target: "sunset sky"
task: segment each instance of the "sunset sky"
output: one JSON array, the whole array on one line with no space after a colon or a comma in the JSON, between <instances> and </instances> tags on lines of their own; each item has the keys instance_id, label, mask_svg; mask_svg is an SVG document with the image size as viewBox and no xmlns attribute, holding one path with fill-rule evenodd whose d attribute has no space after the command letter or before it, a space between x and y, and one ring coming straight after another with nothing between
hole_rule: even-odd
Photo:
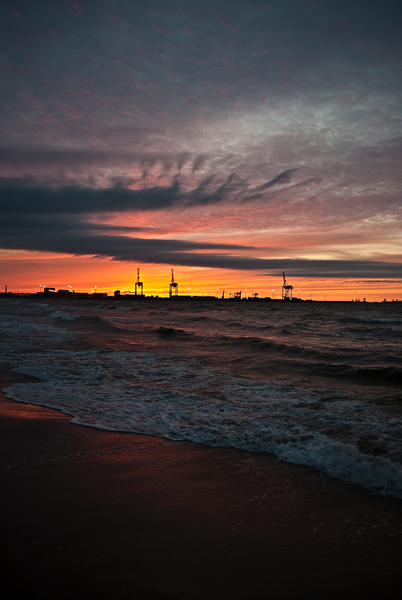
<instances>
[{"instance_id":1,"label":"sunset sky","mask_svg":"<svg viewBox=\"0 0 402 600\"><path fill-rule=\"evenodd\" d=\"M0 291L39 291L40 286L106 291L133 289L139 267L145 293L167 294L172 267L181 292L190 294L240 290L267 295L280 294L283 270L298 296L316 299L402 299L402 7L400 0L106 0L11 0L1 3L0 184Z\"/></svg>"}]
</instances>

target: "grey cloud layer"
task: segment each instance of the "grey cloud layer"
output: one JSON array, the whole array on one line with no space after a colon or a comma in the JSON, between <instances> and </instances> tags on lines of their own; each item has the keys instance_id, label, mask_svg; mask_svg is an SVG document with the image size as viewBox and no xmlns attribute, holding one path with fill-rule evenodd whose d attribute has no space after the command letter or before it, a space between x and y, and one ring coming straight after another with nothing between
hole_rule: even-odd
<instances>
[{"instance_id":1,"label":"grey cloud layer","mask_svg":"<svg viewBox=\"0 0 402 600\"><path fill-rule=\"evenodd\" d=\"M115 259L239 269L295 269L300 276L327 276L400 277L397 263L281 260L279 264L249 255L257 253L240 245L196 244L181 240L139 239L129 235L159 235L157 230L90 223L101 214L193 210L221 208L221 217L231 206L248 217L256 206L261 213L274 205L269 215L273 226L308 226L319 220L326 225L384 223L384 245L388 244L386 226L401 219L402 83L400 76L402 4L399 0L218 0L210 3L203 0L90 0L71 2L14 0L0 5L1 110L0 185L1 247L109 256Z\"/></svg>"},{"instance_id":2,"label":"grey cloud layer","mask_svg":"<svg viewBox=\"0 0 402 600\"><path fill-rule=\"evenodd\" d=\"M94 223L90 221L90 217L105 212L131 211L148 209L157 210L172 206L174 201L182 202L177 188L132 191L121 188L105 190L70 188L54 190L43 187L30 187L17 182L0 181L0 232L1 246L6 249L15 249L108 257L115 260L242 270L269 270L271 274L278 275L273 271L285 269L298 277L402 277L402 267L396 263L365 261L270 259L246 256L250 251L257 252L254 247L235 244L193 242L181 240L133 237L133 234L144 233L151 235L156 230ZM232 189L228 180L216 193L209 196L211 201L217 202L225 199L225 189ZM276 183L289 182L290 175L286 171L267 183L269 188ZM193 196L202 204L206 204L206 192L199 192Z\"/></svg>"},{"instance_id":3,"label":"grey cloud layer","mask_svg":"<svg viewBox=\"0 0 402 600\"><path fill-rule=\"evenodd\" d=\"M83 2L79 14L71 4L42 0L32 3L14 0L12 10L5 2L1 8L3 55L10 67L3 82L2 92L6 114L14 128L4 128L5 138L25 135L25 140L31 137L34 120L42 120L42 132L57 143L67 138L82 142L89 134L98 141L104 141L106 123L115 130L117 137L127 138L125 131L141 138L168 124L191 120L196 115L205 116L229 109L241 103L252 108L269 98L273 102L282 102L286 96L308 96L319 99L348 94L355 103L370 83L370 93L389 87L399 68L401 4L393 0L385 0L380 3L369 0L274 0L269 2L234 0L208 3L197 0L179 1L150 0L146 2L121 0L112 3L100 0Z\"/></svg>"},{"instance_id":4,"label":"grey cloud layer","mask_svg":"<svg viewBox=\"0 0 402 600\"><path fill-rule=\"evenodd\" d=\"M177 240L142 239L119 235L105 235L97 231L93 224L77 228L70 224L64 228L59 222L56 228L54 221L48 224L52 227L46 228L43 221L26 223L26 227L20 223L15 231L12 226L12 222L5 220L0 227L0 232L3 242L3 247L9 249L18 249L23 248L34 251L60 252L61 253L107 257L120 261L203 267L209 268L243 270L269 270L264 274L277 276L283 270L294 276L310 278L315 277L355 278L366 276L384 278L402 278L402 269L400 264L387 262L330 260L322 261L291 259L269 259L238 256L239 253L245 252L251 248L239 245L196 243Z\"/></svg>"}]
</instances>

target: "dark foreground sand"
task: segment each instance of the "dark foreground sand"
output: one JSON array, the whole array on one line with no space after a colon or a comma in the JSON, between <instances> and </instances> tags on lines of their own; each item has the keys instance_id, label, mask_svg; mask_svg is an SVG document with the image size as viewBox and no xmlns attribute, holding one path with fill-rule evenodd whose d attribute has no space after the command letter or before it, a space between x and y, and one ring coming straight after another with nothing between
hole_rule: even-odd
<instances>
[{"instance_id":1,"label":"dark foreground sand","mask_svg":"<svg viewBox=\"0 0 402 600\"><path fill-rule=\"evenodd\" d=\"M0 396L1 426L1 555L3 592L11 580L10 599L22 591L24 598L88 600L178 599L182 600L316 598L400 598L402 578L402 501L378 497L309 469L281 463L273 457L218 449L137 435L105 433L71 424L69 418L53 411L12 402ZM2 373L3 388L16 377Z\"/></svg>"}]
</instances>

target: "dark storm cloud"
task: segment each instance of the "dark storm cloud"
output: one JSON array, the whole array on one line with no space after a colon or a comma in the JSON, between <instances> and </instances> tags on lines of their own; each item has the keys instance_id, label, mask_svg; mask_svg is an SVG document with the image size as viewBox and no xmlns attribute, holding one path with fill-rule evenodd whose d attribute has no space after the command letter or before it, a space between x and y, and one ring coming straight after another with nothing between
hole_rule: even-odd
<instances>
[{"instance_id":1,"label":"dark storm cloud","mask_svg":"<svg viewBox=\"0 0 402 600\"><path fill-rule=\"evenodd\" d=\"M157 235L164 232L155 228L114 225L116 224L93 223L87 220L81 215L65 215L29 214L23 215L14 214L2 216L0 222L0 233L3 243L11 243L10 239L18 240L23 250L25 241L40 236L50 237L55 231L57 236L61 235L67 238L70 234L74 239L76 235L97 235L106 233L119 235L123 234L144 233Z\"/></svg>"},{"instance_id":2,"label":"dark storm cloud","mask_svg":"<svg viewBox=\"0 0 402 600\"><path fill-rule=\"evenodd\" d=\"M187 260L187 253L203 250L210 251L235 251L240 249L244 251L252 249L252 247L220 243L214 244L179 240L149 239L130 237L123 235L104 235L105 231L129 232L150 231L140 228L110 226L82 221L65 215L28 215L21 217L13 215L3 217L0 222L0 233L3 248L65 253L79 255L107 256L117 260L127 261L140 259L144 262L170 263L170 256L176 265L178 260ZM202 256L194 255L194 261L197 265Z\"/></svg>"},{"instance_id":3,"label":"dark storm cloud","mask_svg":"<svg viewBox=\"0 0 402 600\"><path fill-rule=\"evenodd\" d=\"M202 179L198 186L191 190L185 191L181 188L178 177L173 178L171 185L136 189L125 188L127 181L114 180L114 187L100 189L91 187L70 186L56 187L35 184L31 179L0 178L0 214L86 214L135 211L155 211L178 207L200 206L220 203L240 195L244 198L244 193L254 190L245 182L233 173L221 184L214 175ZM289 172L297 170L293 169L282 173L268 184L258 187L265 189L273 186L275 182L283 184L290 181Z\"/></svg>"},{"instance_id":4,"label":"dark storm cloud","mask_svg":"<svg viewBox=\"0 0 402 600\"><path fill-rule=\"evenodd\" d=\"M80 214L148 210L156 210L165 209L178 203L181 199L179 186L176 181L169 187L153 187L148 189L132 190L118 185L112 188L103 189L87 188L76 186L70 186L59 188L52 188L43 186L27 185L16 185L14 181L8 182L4 179L0 184L0 214Z\"/></svg>"},{"instance_id":5,"label":"dark storm cloud","mask_svg":"<svg viewBox=\"0 0 402 600\"><path fill-rule=\"evenodd\" d=\"M143 203L151 202L154 209L161 209L171 205L174 195L164 195L160 189L150 190L150 196L144 195L144 191L140 189L138 199L132 190L117 188L110 190L67 189L58 190L25 187L13 182L2 183L0 201L0 238L4 249L51 252L110 258L114 260L202 267L250 270L264 269L271 270L267 275L277 276L279 271L285 269L291 276L306 277L372 277L402 277L402 267L396 263L365 261L272 259L244 256L252 250L255 255L257 248L236 244L193 242L181 240L131 237L141 232L149 235L161 233L154 229L112 225L90 222L89 217L108 210L132 210L135 205L143 210ZM214 200L218 202L221 198L219 190L243 184L236 177L232 177L216 190ZM199 196L196 200L202 204L206 203L209 196L200 185ZM14 197L3 192L14 189ZM195 202L195 198L190 198L191 203Z\"/></svg>"},{"instance_id":6,"label":"dark storm cloud","mask_svg":"<svg viewBox=\"0 0 402 600\"><path fill-rule=\"evenodd\" d=\"M244 256L251 251L256 254L257 248L236 244L194 242L182 240L132 237L124 234L146 233L150 235L160 233L149 228L125 227L90 222L88 211L101 212L108 209L111 196L103 195L111 190L89 190L83 190L84 195L73 198L77 190L69 197L70 190L47 190L38 207L38 200L33 205L33 210L28 209L33 191L29 188L29 195L25 189L19 198L14 197L14 203L4 201L5 194L1 194L1 207L0 234L1 244L4 249L50 252L78 255L90 255L96 257L107 257L119 261L140 261L144 263L153 263L226 269L246 270L269 269L269 275L279 275L274 270L286 270L291 276L306 277L372 277L402 277L402 267L396 263L365 261L270 259ZM122 196L116 195L116 202L122 210L132 206L132 199L128 193L129 205L126 194L131 191L123 189ZM150 198L158 198L153 207L163 207L163 198L154 191ZM39 197L45 188L39 188L36 192ZM23 215L19 209L27 202ZM204 196L200 202L206 202ZM140 201L145 202L143 195Z\"/></svg>"},{"instance_id":7,"label":"dark storm cloud","mask_svg":"<svg viewBox=\"0 0 402 600\"><path fill-rule=\"evenodd\" d=\"M53 217L48 219L35 215L33 219L28 217L20 221L13 217L2 219L0 227L3 248L80 255L90 255L96 257L108 257L117 261L151 263L223 269L246 270L269 269L267 276L278 276L285 269L289 276L306 277L318 277L351 278L368 276L373 277L402 278L402 269L399 264L387 262L327 260L320 261L291 259L272 259L237 256L248 251L253 247L230 244L219 244L201 243L179 240L147 239L117 235L104 235L104 225L98 228L96 224L77 222L66 219L57 220Z\"/></svg>"},{"instance_id":8,"label":"dark storm cloud","mask_svg":"<svg viewBox=\"0 0 402 600\"><path fill-rule=\"evenodd\" d=\"M401 264L382 261L348 260L317 260L285 259L275 261L278 265L276 268L280 269L282 265L287 274L300 277L330 278L358 278L366 276L375 278L394 277L400 279L402 278L402 268ZM278 271L265 274L268 276L278 276Z\"/></svg>"}]
</instances>

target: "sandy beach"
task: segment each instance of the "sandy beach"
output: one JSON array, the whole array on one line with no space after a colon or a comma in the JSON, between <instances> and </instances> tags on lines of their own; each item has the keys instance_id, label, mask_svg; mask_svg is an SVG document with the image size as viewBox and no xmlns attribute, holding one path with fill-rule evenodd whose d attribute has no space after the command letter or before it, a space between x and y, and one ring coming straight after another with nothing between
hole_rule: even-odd
<instances>
[{"instance_id":1,"label":"sandy beach","mask_svg":"<svg viewBox=\"0 0 402 600\"><path fill-rule=\"evenodd\" d=\"M273 457L131 434L110 433L71 424L69 417L52 410L11 402L1 393L1 546L4 590L10 581L13 596L20 590L27 599L156 599L199 600L230 598L237 600L296 598L398 598L402 581L402 501L373 495L357 487L334 480L312 469L284 463ZM16 376L2 373L0 390L16 380Z\"/></svg>"}]
</instances>

